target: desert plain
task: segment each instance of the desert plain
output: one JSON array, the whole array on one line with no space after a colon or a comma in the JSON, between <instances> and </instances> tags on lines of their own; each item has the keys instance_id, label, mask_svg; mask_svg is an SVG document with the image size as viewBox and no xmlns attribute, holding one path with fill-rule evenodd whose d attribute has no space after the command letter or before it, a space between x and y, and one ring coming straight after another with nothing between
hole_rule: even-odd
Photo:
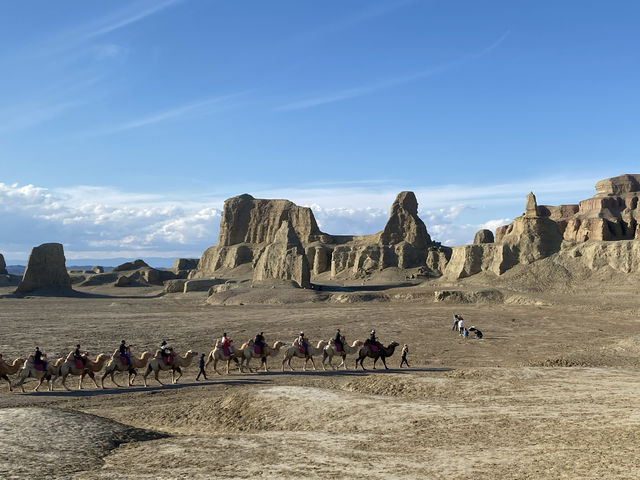
<instances>
[{"instance_id":1,"label":"desert plain","mask_svg":"<svg viewBox=\"0 0 640 480\"><path fill-rule=\"evenodd\" d=\"M640 319L636 274L544 275L543 261L537 271L518 266L499 278L480 275L454 282L393 282L388 279L334 283L352 297L347 301L292 301L289 289L266 291L270 298L222 305L205 304L206 292L166 295L160 287L117 288L110 285L76 288L76 296L13 296L10 286L0 290L0 350L6 359L28 356L37 344L51 359L67 354L77 342L93 356L113 352L123 338L133 345L133 354L154 350L166 338L179 351L209 352L214 341L226 330L237 345L263 330L269 343L279 340L291 342L302 329L314 344L341 329L349 343L364 338L373 327L383 343L408 343L410 368L399 368L399 351L387 360L388 370L365 359L366 371L354 369L354 357L348 359L348 370L323 370L321 358L316 358L316 370L302 371L302 360L293 359L294 371L282 371L282 354L269 358L269 372L217 374L209 367L208 380L195 382L195 362L176 385L159 385L149 376L149 388L142 387L141 372L132 387L115 387L107 377L103 390L86 378L83 390L77 390L77 377L68 378L69 393L56 381L54 392L10 393L6 383L0 384L0 477L5 478L73 478L77 479L138 478L409 478L478 479L637 478L640 473L636 453L640 446L639 381ZM487 297L474 302L433 300L437 290L477 291L489 285L505 294L499 302ZM451 330L454 312L463 314L467 326L475 325L484 332L484 339L463 338ZM161 380L169 384L169 374L161 373ZM27 392L37 384L28 380Z\"/></svg>"}]
</instances>

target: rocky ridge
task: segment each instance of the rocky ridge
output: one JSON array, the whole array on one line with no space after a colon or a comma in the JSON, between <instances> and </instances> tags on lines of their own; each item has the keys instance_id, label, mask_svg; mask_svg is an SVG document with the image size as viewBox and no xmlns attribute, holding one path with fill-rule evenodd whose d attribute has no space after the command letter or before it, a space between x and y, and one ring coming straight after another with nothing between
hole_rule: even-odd
<instances>
[{"instance_id":1,"label":"rocky ridge","mask_svg":"<svg viewBox=\"0 0 640 480\"><path fill-rule=\"evenodd\" d=\"M229 199L225 202L218 245L206 250L191 278L204 278L222 275L242 265L251 266L254 282L269 279L293 280L300 285L307 285L306 267L311 281L321 278L338 279L365 279L388 268L395 268L401 271L417 271L419 275L454 280L485 272L500 275L517 265L527 265L555 254L567 254L573 244L581 242L633 240L640 239L638 199L640 195L640 175L622 175L597 182L595 196L578 204L557 206L539 205L532 191L526 196L525 213L509 224L497 229L495 235L489 230L482 230L477 233L473 244L450 248L432 241L425 224L418 216L418 202L413 192L401 192L391 206L389 218L383 230L375 234L360 236L331 235L320 231L311 210L284 200L255 199L247 194ZM615 250L625 257L624 251L634 256L635 248L606 245L600 247L601 253L593 258L607 258L610 264L616 256ZM282 240L286 228L287 241ZM626 265L635 265L634 261L627 261ZM628 269L623 264L618 269Z\"/></svg>"}]
</instances>

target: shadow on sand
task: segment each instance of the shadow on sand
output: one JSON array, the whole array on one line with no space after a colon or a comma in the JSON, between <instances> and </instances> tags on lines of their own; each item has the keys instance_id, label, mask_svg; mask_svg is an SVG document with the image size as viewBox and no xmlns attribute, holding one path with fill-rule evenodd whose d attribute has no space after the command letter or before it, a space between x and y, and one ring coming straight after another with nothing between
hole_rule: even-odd
<instances>
[{"instance_id":1,"label":"shadow on sand","mask_svg":"<svg viewBox=\"0 0 640 480\"><path fill-rule=\"evenodd\" d=\"M105 395L113 395L140 392L148 392L152 394L161 391L174 390L192 387L217 385L234 386L261 385L268 384L268 376L300 376L333 377L340 376L361 377L373 374L396 374L445 372L455 370L444 366L443 368L421 368L391 369L343 370L330 370L326 371L318 370L307 370L256 372L257 377L249 378L239 378L241 374L232 374L226 378L222 378L218 380L209 380L176 384L154 385L146 387L140 385L132 387L114 387L102 389L80 390L67 391L63 390L32 392L26 392L20 395L43 397L91 397Z\"/></svg>"}]
</instances>

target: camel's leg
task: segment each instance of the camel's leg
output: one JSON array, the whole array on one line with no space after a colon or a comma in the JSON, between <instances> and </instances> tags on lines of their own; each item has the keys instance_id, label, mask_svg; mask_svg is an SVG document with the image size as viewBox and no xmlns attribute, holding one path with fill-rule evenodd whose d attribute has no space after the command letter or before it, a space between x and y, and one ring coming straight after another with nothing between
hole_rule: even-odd
<instances>
[{"instance_id":1,"label":"camel's leg","mask_svg":"<svg viewBox=\"0 0 640 480\"><path fill-rule=\"evenodd\" d=\"M130 387L133 386L135 379L137 375L137 371L136 369L132 369L129 373L128 378L129 376L129 382L128 386Z\"/></svg>"},{"instance_id":2,"label":"camel's leg","mask_svg":"<svg viewBox=\"0 0 640 480\"><path fill-rule=\"evenodd\" d=\"M88 374L89 376L92 380L96 388L99 388L95 377L95 373L91 371L89 371Z\"/></svg>"},{"instance_id":3,"label":"camel's leg","mask_svg":"<svg viewBox=\"0 0 640 480\"><path fill-rule=\"evenodd\" d=\"M226 374L229 375L230 373L230 367L231 357L229 357L229 359L227 361L227 365Z\"/></svg>"},{"instance_id":4,"label":"camel's leg","mask_svg":"<svg viewBox=\"0 0 640 480\"><path fill-rule=\"evenodd\" d=\"M340 366L344 366L345 370L349 369L348 368L346 362L346 354L343 354L341 358L342 358L342 361L341 364L337 367L339 370Z\"/></svg>"},{"instance_id":5,"label":"camel's leg","mask_svg":"<svg viewBox=\"0 0 640 480\"><path fill-rule=\"evenodd\" d=\"M315 370L316 372L316 368L314 360L312 356L310 356L309 359L311 360L314 372Z\"/></svg>"},{"instance_id":6,"label":"camel's leg","mask_svg":"<svg viewBox=\"0 0 640 480\"><path fill-rule=\"evenodd\" d=\"M159 373L160 369L159 369L155 371L155 378L158 382L159 383L162 385L164 385L163 382L160 381L159 377Z\"/></svg>"},{"instance_id":7,"label":"camel's leg","mask_svg":"<svg viewBox=\"0 0 640 480\"><path fill-rule=\"evenodd\" d=\"M216 358L214 361L214 370L218 375L222 375L217 369L217 364L218 360Z\"/></svg>"},{"instance_id":8,"label":"camel's leg","mask_svg":"<svg viewBox=\"0 0 640 480\"><path fill-rule=\"evenodd\" d=\"M205 369L207 368L212 361L214 361L213 354L212 356L211 352L210 352L207 358L207 360L205 364ZM214 370L215 368L215 361L214 363Z\"/></svg>"},{"instance_id":9,"label":"camel's leg","mask_svg":"<svg viewBox=\"0 0 640 480\"><path fill-rule=\"evenodd\" d=\"M325 362L328 356L327 352L325 351L323 351L323 355L322 364L323 370L325 370L326 372ZM329 357L329 364L331 367L331 357Z\"/></svg>"},{"instance_id":10,"label":"camel's leg","mask_svg":"<svg viewBox=\"0 0 640 480\"><path fill-rule=\"evenodd\" d=\"M386 364L386 359L383 355L381 358L384 365L385 369L389 369L388 368Z\"/></svg>"},{"instance_id":11,"label":"camel's leg","mask_svg":"<svg viewBox=\"0 0 640 480\"><path fill-rule=\"evenodd\" d=\"M263 357L261 360L264 366L264 371L267 372L268 372L267 359L267 357Z\"/></svg>"},{"instance_id":12,"label":"camel's leg","mask_svg":"<svg viewBox=\"0 0 640 480\"><path fill-rule=\"evenodd\" d=\"M286 371L285 370L285 363L287 359L285 358L287 357L283 358L282 363L282 372Z\"/></svg>"},{"instance_id":13,"label":"camel's leg","mask_svg":"<svg viewBox=\"0 0 640 480\"><path fill-rule=\"evenodd\" d=\"M82 383L85 376L85 375L84 371L80 376L79 383L79 387L78 387L81 391L82 389Z\"/></svg>"},{"instance_id":14,"label":"camel's leg","mask_svg":"<svg viewBox=\"0 0 640 480\"><path fill-rule=\"evenodd\" d=\"M175 375L175 372L176 370L178 372L178 376L175 379L174 384L178 382L178 381L182 376L182 369L181 371L180 367L176 367L175 371L174 371L172 369L172 375Z\"/></svg>"},{"instance_id":15,"label":"camel's leg","mask_svg":"<svg viewBox=\"0 0 640 480\"><path fill-rule=\"evenodd\" d=\"M4 374L0 377L5 380L6 380L9 386L9 391L12 391L12 387L11 382L8 377L8 376Z\"/></svg>"},{"instance_id":16,"label":"camel's leg","mask_svg":"<svg viewBox=\"0 0 640 480\"><path fill-rule=\"evenodd\" d=\"M67 391L71 391L70 390L66 385L66 379L67 375L62 375L62 384Z\"/></svg>"}]
</instances>

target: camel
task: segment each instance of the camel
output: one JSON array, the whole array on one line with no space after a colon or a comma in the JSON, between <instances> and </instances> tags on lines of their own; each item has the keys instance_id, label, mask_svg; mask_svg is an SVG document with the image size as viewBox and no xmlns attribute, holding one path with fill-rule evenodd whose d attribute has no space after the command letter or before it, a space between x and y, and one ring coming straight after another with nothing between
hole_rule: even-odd
<instances>
[{"instance_id":1,"label":"camel","mask_svg":"<svg viewBox=\"0 0 640 480\"><path fill-rule=\"evenodd\" d=\"M11 382L8 376L14 374L23 366L25 362L25 358L17 358L10 364L5 362L4 360L0 361L0 377L8 382L9 387L9 391L13 390Z\"/></svg>"},{"instance_id":2,"label":"camel","mask_svg":"<svg viewBox=\"0 0 640 480\"><path fill-rule=\"evenodd\" d=\"M242 372L243 363L252 373L252 370L249 364L251 359L256 358L260 358L266 372L268 371L267 362L267 357L279 351L283 347L287 345L287 342L277 341L271 347L265 344L264 351L260 354L255 353L254 344L253 340L250 340L241 346L242 356L240 366Z\"/></svg>"},{"instance_id":3,"label":"camel","mask_svg":"<svg viewBox=\"0 0 640 480\"><path fill-rule=\"evenodd\" d=\"M363 370L365 370L363 363L364 358L369 357L374 359L373 369L375 369L376 361L381 358L386 370L388 369L385 358L392 356L394 352L396 347L400 344L394 341L387 348L383 347L374 352L372 350L370 345L365 345L359 350L358 354L358 358L356 360L355 368L357 369L359 363Z\"/></svg>"},{"instance_id":4,"label":"camel","mask_svg":"<svg viewBox=\"0 0 640 480\"><path fill-rule=\"evenodd\" d=\"M27 360L24 365L19 371L17 375L18 380L16 384L13 385L13 389L19 386L24 394L24 381L28 378L34 378L40 381L33 391L37 392L45 379L48 383L54 374L55 375L58 370L58 368L64 360L64 358L59 358L54 362L48 362L47 365L46 370L42 370L36 369L33 354ZM49 391L52 391L53 385L49 382Z\"/></svg>"},{"instance_id":5,"label":"camel","mask_svg":"<svg viewBox=\"0 0 640 480\"><path fill-rule=\"evenodd\" d=\"M313 369L316 370L315 363L313 359L313 355L319 355L323 353L324 349L328 342L323 340L318 342L316 347L309 345L308 350L308 356L301 352L299 347L296 342L286 349L282 363L282 371L285 371L285 364L286 362L292 372L294 369L291 365L291 360L293 357L304 358L305 362L303 367L303 371L306 371L306 367L308 360L312 360Z\"/></svg>"},{"instance_id":6,"label":"camel","mask_svg":"<svg viewBox=\"0 0 640 480\"><path fill-rule=\"evenodd\" d=\"M222 374L217 370L217 363L222 360L225 361L227 366L226 373L229 374L230 362L233 360L239 367L242 372L242 367L238 361L239 357L241 360L243 353L243 349L236 349L232 347L232 354L228 356L224 354L224 349L220 346L220 342L221 341L217 340L214 346L214 348L209 354L205 365L205 369L213 360L214 365L213 367L216 373L220 375Z\"/></svg>"},{"instance_id":7,"label":"camel","mask_svg":"<svg viewBox=\"0 0 640 480\"><path fill-rule=\"evenodd\" d=\"M324 347L322 365L324 370L326 370L325 366L325 362L328 358L328 365L334 369L339 369L342 365L346 369L348 368L345 362L347 355L355 355L358 351L358 347L362 346L364 342L360 340L355 340L351 346L347 345L343 345L343 352L337 352L335 344L332 340L327 346ZM332 358L337 355L342 358L342 362L336 367L332 365Z\"/></svg>"},{"instance_id":8,"label":"camel","mask_svg":"<svg viewBox=\"0 0 640 480\"><path fill-rule=\"evenodd\" d=\"M134 355L130 356L131 365L126 365L122 363L119 352L117 348L105 368L105 372L101 379L101 385L104 390L104 380L109 374L112 381L116 386L121 387L115 380L114 377L115 372L121 372L123 376L128 371L128 387L132 386L134 380L137 375L137 368L145 368L151 357L151 353L146 351L138 358Z\"/></svg>"},{"instance_id":9,"label":"camel","mask_svg":"<svg viewBox=\"0 0 640 480\"><path fill-rule=\"evenodd\" d=\"M172 364L165 364L160 354L160 350L158 350L155 356L150 360L145 373L143 376L144 386L147 387L147 377L153 370L156 381L162 385L164 385L160 380L158 376L160 370L166 371L167 370L171 370L172 384L176 383L182 375L181 367L188 367L191 363L192 359L196 357L198 353L191 350L187 351L184 356L176 354ZM176 379L175 375L176 370L179 374Z\"/></svg>"},{"instance_id":10,"label":"camel","mask_svg":"<svg viewBox=\"0 0 640 480\"><path fill-rule=\"evenodd\" d=\"M52 391L53 389L53 384L58 377L62 377L62 385L67 391L71 391L66 385L66 379L68 375L80 376L79 385L79 389L83 388L82 384L85 376L88 375L93 381L97 389L99 387L95 378L95 373L100 371L110 356L107 354L102 353L98 355L95 361L94 361L87 357L86 363L85 365L86 369L77 367L73 352L70 352L63 363L58 368L51 382Z\"/></svg>"}]
</instances>

